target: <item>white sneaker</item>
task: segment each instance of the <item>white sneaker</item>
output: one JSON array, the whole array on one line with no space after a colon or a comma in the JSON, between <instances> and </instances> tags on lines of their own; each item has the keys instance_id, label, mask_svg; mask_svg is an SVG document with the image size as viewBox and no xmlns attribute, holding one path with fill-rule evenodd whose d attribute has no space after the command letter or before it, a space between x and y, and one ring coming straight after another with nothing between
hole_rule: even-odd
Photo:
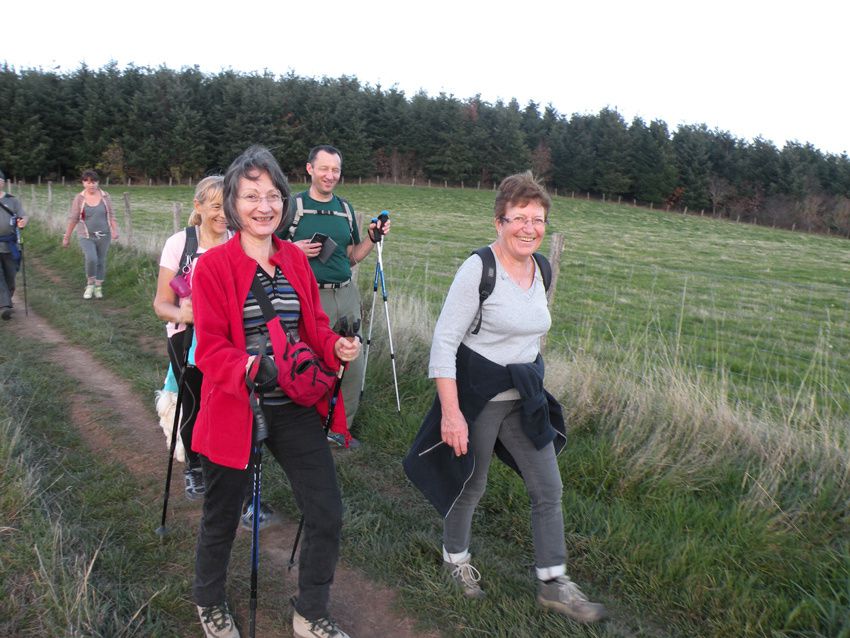
<instances>
[{"instance_id":1,"label":"white sneaker","mask_svg":"<svg viewBox=\"0 0 850 638\"><path fill-rule=\"evenodd\" d=\"M298 638L350 638L348 634L343 631L339 628L334 620L329 617L325 617L312 621L307 620L296 611L293 611L293 629L294 635Z\"/></svg>"},{"instance_id":2,"label":"white sneaker","mask_svg":"<svg viewBox=\"0 0 850 638\"><path fill-rule=\"evenodd\" d=\"M96 284L94 287L94 298L97 299L102 299L103 297L102 286Z\"/></svg>"},{"instance_id":3,"label":"white sneaker","mask_svg":"<svg viewBox=\"0 0 850 638\"><path fill-rule=\"evenodd\" d=\"M83 299L92 299L93 296L95 291L95 285L93 284L88 284L85 289L83 295Z\"/></svg>"},{"instance_id":4,"label":"white sneaker","mask_svg":"<svg viewBox=\"0 0 850 638\"><path fill-rule=\"evenodd\" d=\"M240 638L240 634L236 626L232 615L226 603L219 605L214 605L206 607L197 606L198 613L205 633L205 638Z\"/></svg>"}]
</instances>

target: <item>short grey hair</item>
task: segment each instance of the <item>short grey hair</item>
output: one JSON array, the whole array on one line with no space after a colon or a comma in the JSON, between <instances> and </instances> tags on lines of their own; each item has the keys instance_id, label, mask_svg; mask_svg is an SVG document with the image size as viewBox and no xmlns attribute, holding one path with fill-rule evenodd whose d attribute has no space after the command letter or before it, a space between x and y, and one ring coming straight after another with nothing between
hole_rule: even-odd
<instances>
[{"instance_id":1,"label":"short grey hair","mask_svg":"<svg viewBox=\"0 0 850 638\"><path fill-rule=\"evenodd\" d=\"M223 193L223 203L225 215L229 226L236 230L242 230L242 225L237 213L236 204L238 193L239 179L245 178L253 181L257 180L262 172L268 173L275 187L280 192L283 199L283 212L278 230L286 223L292 198L291 191L285 176L277 161L267 148L257 145L253 145L247 149L231 163L224 176Z\"/></svg>"}]
</instances>

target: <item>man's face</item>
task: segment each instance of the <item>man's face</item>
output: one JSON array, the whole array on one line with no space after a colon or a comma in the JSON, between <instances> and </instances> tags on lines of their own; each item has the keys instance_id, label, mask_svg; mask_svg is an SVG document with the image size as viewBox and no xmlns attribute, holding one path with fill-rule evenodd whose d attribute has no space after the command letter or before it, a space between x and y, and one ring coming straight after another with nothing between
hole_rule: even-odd
<instances>
[{"instance_id":1,"label":"man's face","mask_svg":"<svg viewBox=\"0 0 850 638\"><path fill-rule=\"evenodd\" d=\"M319 151L316 156L312 164L308 163L306 167L308 173L311 177L312 183L312 189L321 196L329 198L332 194L341 176L341 160L339 155L329 153L325 151Z\"/></svg>"}]
</instances>

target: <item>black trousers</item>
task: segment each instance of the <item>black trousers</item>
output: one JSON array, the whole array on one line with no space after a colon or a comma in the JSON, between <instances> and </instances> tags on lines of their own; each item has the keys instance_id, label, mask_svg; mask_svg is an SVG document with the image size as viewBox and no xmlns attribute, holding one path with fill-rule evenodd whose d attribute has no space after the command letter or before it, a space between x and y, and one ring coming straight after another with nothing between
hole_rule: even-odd
<instances>
[{"instance_id":1,"label":"black trousers","mask_svg":"<svg viewBox=\"0 0 850 638\"><path fill-rule=\"evenodd\" d=\"M318 413L314 409L288 404L264 409L268 423L269 437L264 443L286 474L305 522L299 557L299 577L296 610L308 620L315 620L328 615L329 594L338 558L342 520L342 503L333 460ZM201 454L206 490L197 548L193 597L196 604L204 607L225 602L225 581L232 545L239 522L243 500L253 474L251 463L244 471L217 465Z\"/></svg>"},{"instance_id":2,"label":"black trousers","mask_svg":"<svg viewBox=\"0 0 850 638\"><path fill-rule=\"evenodd\" d=\"M203 376L199 368L188 364L185 373L185 387L181 403L180 428L180 434L185 450L188 468L200 468L200 459L198 454L191 449L193 432L200 405L201 389ZM175 334L168 340L167 347L169 358L175 377L179 379L179 372L185 357L186 350L192 343L185 344L185 330Z\"/></svg>"}]
</instances>

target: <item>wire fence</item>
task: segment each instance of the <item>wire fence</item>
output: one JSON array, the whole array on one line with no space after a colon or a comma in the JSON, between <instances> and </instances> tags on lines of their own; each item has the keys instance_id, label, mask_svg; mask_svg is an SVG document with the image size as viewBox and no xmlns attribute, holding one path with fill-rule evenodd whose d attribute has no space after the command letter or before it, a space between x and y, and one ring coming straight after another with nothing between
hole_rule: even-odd
<instances>
[{"instance_id":1,"label":"wire fence","mask_svg":"<svg viewBox=\"0 0 850 638\"><path fill-rule=\"evenodd\" d=\"M560 261L560 280L552 303L553 323L546 346L568 353L582 352L612 362L634 360L638 349L646 360L665 360L726 385L734 398L762 406L785 401L802 393L831 410L850 409L850 305L845 270L831 278L813 272L809 281L785 277L735 273L694 260L690 263L645 263L627 260L594 245L571 249ZM437 314L455 271L473 246L475 232L459 232L420 238L405 238L402 232L395 232L384 252L385 273L391 296L395 291L418 298ZM153 194L129 189L113 199L122 231L121 243L156 258L167 237L185 224L189 209L173 199L192 199L188 186L179 191L164 189ZM57 241L67 222L67 211L77 185L43 187L28 185L17 192L28 213L57 231ZM360 265L359 284L364 290L372 285L371 263ZM635 242L644 241L638 232Z\"/></svg>"}]
</instances>

